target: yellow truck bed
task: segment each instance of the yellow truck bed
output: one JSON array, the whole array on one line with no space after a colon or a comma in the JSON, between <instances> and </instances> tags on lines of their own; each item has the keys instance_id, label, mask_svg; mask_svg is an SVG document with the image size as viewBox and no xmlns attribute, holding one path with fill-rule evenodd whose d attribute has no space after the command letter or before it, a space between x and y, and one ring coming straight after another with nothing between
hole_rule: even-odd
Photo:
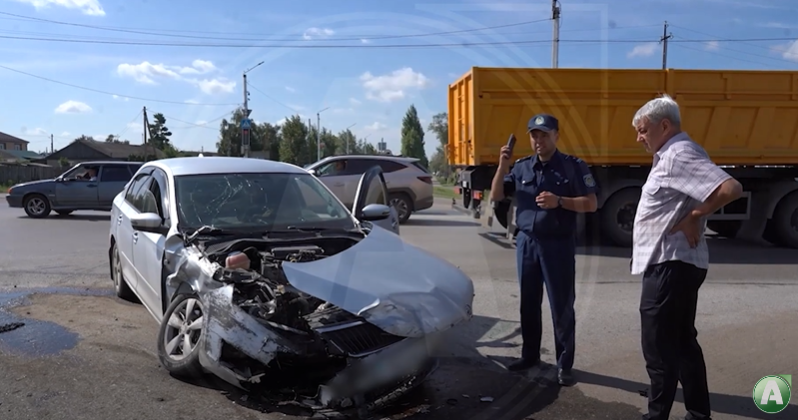
<instances>
[{"instance_id":1,"label":"yellow truck bed","mask_svg":"<svg viewBox=\"0 0 798 420\"><path fill-rule=\"evenodd\" d=\"M514 158L533 154L526 131L528 121L535 113L548 112L560 119L560 150L580 157L593 165L649 165L652 157L638 144L631 122L634 114L644 103L662 93L668 93L678 101L682 110L683 129L705 148L715 163L722 165L798 165L798 71L664 70L509 68L487 68L475 67L449 86L448 107L449 129L448 160L451 165L465 166L497 164L499 150L513 132L518 138Z\"/></svg>"}]
</instances>

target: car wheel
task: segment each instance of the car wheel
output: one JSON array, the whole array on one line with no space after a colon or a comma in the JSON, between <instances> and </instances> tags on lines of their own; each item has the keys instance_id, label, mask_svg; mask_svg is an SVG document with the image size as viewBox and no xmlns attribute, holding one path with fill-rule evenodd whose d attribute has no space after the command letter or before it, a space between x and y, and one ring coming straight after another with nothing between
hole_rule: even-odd
<instances>
[{"instance_id":1,"label":"car wheel","mask_svg":"<svg viewBox=\"0 0 798 420\"><path fill-rule=\"evenodd\" d=\"M406 194L402 193L398 193L390 195L390 206L394 207L397 211L399 220L399 223L405 223L409 219L412 212L412 204L410 198Z\"/></svg>"},{"instance_id":2,"label":"car wheel","mask_svg":"<svg viewBox=\"0 0 798 420\"><path fill-rule=\"evenodd\" d=\"M133 293L124 277L121 265L121 260L117 244L115 242L112 247L112 278L114 285L116 296L122 299L133 302L136 300L135 294Z\"/></svg>"},{"instance_id":3,"label":"car wheel","mask_svg":"<svg viewBox=\"0 0 798 420\"><path fill-rule=\"evenodd\" d=\"M199 358L202 340L204 339L203 324L204 308L197 295L193 293L189 294L179 294L168 307L162 319L158 337L157 347L160 361L166 370L177 377L196 378L202 376L203 372Z\"/></svg>"},{"instance_id":4,"label":"car wheel","mask_svg":"<svg viewBox=\"0 0 798 420\"><path fill-rule=\"evenodd\" d=\"M32 218L44 218L48 216L52 210L48 199L40 194L31 194L24 199L24 209L27 215Z\"/></svg>"}]
</instances>

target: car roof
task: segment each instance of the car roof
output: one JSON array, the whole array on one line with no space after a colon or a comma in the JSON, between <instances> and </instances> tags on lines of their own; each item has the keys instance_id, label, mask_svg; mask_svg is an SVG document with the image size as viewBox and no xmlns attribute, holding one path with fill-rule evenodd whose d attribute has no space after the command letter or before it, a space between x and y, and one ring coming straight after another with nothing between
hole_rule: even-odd
<instances>
[{"instance_id":1,"label":"car roof","mask_svg":"<svg viewBox=\"0 0 798 420\"><path fill-rule=\"evenodd\" d=\"M143 167L158 167L175 176L227 173L277 173L310 174L305 170L292 164L257 158L230 157L224 156L211 156L209 157L182 157L163 159L146 163Z\"/></svg>"},{"instance_id":2,"label":"car roof","mask_svg":"<svg viewBox=\"0 0 798 420\"><path fill-rule=\"evenodd\" d=\"M126 161L116 161L99 160L95 161L82 161L77 163L82 166L89 165L106 165L110 164L121 165L142 165L144 162Z\"/></svg>"},{"instance_id":3,"label":"car roof","mask_svg":"<svg viewBox=\"0 0 798 420\"><path fill-rule=\"evenodd\" d=\"M397 161L407 163L411 163L415 162L420 161L420 159L411 157L400 156L386 155L337 155L325 157L317 163L325 162L327 161L341 159L369 159L384 160Z\"/></svg>"}]
</instances>

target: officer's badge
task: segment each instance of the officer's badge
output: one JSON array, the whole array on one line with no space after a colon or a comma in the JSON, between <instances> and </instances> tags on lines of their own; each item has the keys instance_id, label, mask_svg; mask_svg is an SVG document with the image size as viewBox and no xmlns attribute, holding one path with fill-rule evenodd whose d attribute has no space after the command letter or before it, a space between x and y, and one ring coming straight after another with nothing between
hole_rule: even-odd
<instances>
[{"instance_id":1,"label":"officer's badge","mask_svg":"<svg viewBox=\"0 0 798 420\"><path fill-rule=\"evenodd\" d=\"M586 186L591 188L595 186L596 184L592 174L588 174L588 175L583 176L583 180Z\"/></svg>"},{"instance_id":2,"label":"officer's badge","mask_svg":"<svg viewBox=\"0 0 798 420\"><path fill-rule=\"evenodd\" d=\"M542 125L544 122L544 118L541 116L540 116L536 118L535 123L537 125Z\"/></svg>"}]
</instances>

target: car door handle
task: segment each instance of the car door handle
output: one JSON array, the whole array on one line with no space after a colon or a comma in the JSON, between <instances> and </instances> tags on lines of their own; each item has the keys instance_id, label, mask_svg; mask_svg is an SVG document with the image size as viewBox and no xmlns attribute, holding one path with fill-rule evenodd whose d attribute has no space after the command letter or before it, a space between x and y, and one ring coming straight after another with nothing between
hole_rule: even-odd
<instances>
[{"instance_id":1,"label":"car door handle","mask_svg":"<svg viewBox=\"0 0 798 420\"><path fill-rule=\"evenodd\" d=\"M123 218L120 214L120 217L119 215L117 219L118 223L118 224L122 224L121 223L123 219Z\"/></svg>"},{"instance_id":2,"label":"car door handle","mask_svg":"<svg viewBox=\"0 0 798 420\"><path fill-rule=\"evenodd\" d=\"M133 243L136 243L138 239L138 232L134 232L132 235L133 239Z\"/></svg>"}]
</instances>

